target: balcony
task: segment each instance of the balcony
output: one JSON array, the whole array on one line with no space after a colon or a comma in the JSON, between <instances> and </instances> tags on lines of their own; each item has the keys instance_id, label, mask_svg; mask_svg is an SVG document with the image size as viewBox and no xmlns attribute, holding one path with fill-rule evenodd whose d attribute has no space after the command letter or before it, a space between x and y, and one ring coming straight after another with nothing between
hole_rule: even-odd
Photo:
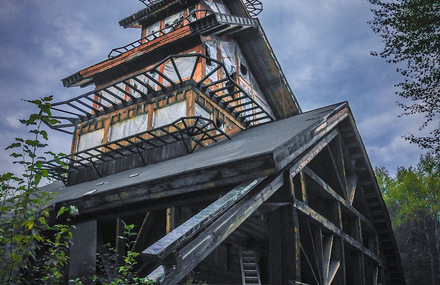
<instances>
[{"instance_id":1,"label":"balcony","mask_svg":"<svg viewBox=\"0 0 440 285\"><path fill-rule=\"evenodd\" d=\"M48 125L53 129L72 134L71 129L79 124L142 102L152 102L160 96L184 88L196 90L204 94L233 117L245 127L252 127L256 125L274 120L273 116L256 101L235 81L222 62L202 54L193 53L189 54L171 55L166 58L148 70L125 77L116 82L65 101L52 104L54 118L62 122L58 125ZM195 74L208 61L211 65L211 71L205 75ZM224 77L213 82L210 76L221 71Z\"/></svg>"}]
</instances>

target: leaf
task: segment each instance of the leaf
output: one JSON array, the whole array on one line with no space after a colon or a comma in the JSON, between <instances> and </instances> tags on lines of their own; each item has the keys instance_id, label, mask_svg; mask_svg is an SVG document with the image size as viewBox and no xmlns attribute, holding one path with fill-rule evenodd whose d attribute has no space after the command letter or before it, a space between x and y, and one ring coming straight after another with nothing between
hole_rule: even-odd
<instances>
[{"instance_id":1,"label":"leaf","mask_svg":"<svg viewBox=\"0 0 440 285\"><path fill-rule=\"evenodd\" d=\"M33 221L29 221L27 224L28 229L31 230L34 226L35 222Z\"/></svg>"},{"instance_id":2,"label":"leaf","mask_svg":"<svg viewBox=\"0 0 440 285\"><path fill-rule=\"evenodd\" d=\"M18 143L13 143L4 149L6 150L19 147L22 145L20 142L16 142Z\"/></svg>"},{"instance_id":3,"label":"leaf","mask_svg":"<svg viewBox=\"0 0 440 285\"><path fill-rule=\"evenodd\" d=\"M40 133L46 141L47 139L48 141L48 136L46 131L45 130L41 130Z\"/></svg>"},{"instance_id":4,"label":"leaf","mask_svg":"<svg viewBox=\"0 0 440 285\"><path fill-rule=\"evenodd\" d=\"M63 205L59 210L56 217L57 217L57 218L63 214L67 211L69 210L65 207Z\"/></svg>"},{"instance_id":5,"label":"leaf","mask_svg":"<svg viewBox=\"0 0 440 285\"><path fill-rule=\"evenodd\" d=\"M70 207L70 215L73 216L77 216L79 213L79 211L77 207L72 205Z\"/></svg>"}]
</instances>

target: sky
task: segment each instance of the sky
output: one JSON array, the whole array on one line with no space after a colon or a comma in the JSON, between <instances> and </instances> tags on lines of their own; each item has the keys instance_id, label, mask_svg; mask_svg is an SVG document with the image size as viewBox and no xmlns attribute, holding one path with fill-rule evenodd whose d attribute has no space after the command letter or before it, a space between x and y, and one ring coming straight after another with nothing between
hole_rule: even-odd
<instances>
[{"instance_id":1,"label":"sky","mask_svg":"<svg viewBox=\"0 0 440 285\"><path fill-rule=\"evenodd\" d=\"M380 51L384 46L378 35L374 34L367 22L372 19L371 4L366 0L263 0L264 10L258 17L290 85L303 111L309 110L344 101L348 101L373 167L386 167L393 175L399 166L415 165L424 151L404 140L403 136L413 133L418 134L423 121L422 117L400 117L402 110L395 103L401 99L396 95L394 85L402 79L395 67L379 57L370 56L370 51ZM17 137L27 137L27 131L17 120L37 111L32 105L23 101L53 95L56 102L80 95L91 89L85 88L64 88L60 80L84 68L106 59L110 50L136 40L141 36L138 29L123 29L117 22L145 7L139 0L77 0L73 1L47 0L0 0L0 138L0 173L20 170L4 149ZM51 151L69 153L72 136L49 130L49 147Z\"/></svg>"}]
</instances>

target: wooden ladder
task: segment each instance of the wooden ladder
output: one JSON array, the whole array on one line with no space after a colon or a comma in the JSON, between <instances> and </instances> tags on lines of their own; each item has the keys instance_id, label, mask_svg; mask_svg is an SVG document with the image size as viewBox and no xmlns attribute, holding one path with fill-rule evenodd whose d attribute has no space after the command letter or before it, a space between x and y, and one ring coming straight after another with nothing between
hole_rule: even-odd
<instances>
[{"instance_id":1,"label":"wooden ladder","mask_svg":"<svg viewBox=\"0 0 440 285\"><path fill-rule=\"evenodd\" d=\"M240 250L240 262L241 266L242 278L243 285L254 284L256 284L261 285L261 283L258 265L256 257L255 252L250 250Z\"/></svg>"}]
</instances>

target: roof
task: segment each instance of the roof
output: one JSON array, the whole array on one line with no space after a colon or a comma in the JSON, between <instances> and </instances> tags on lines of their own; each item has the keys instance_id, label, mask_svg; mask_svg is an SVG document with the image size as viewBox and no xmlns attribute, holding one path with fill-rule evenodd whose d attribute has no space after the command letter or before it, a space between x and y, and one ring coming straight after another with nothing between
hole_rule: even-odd
<instances>
[{"instance_id":1,"label":"roof","mask_svg":"<svg viewBox=\"0 0 440 285\"><path fill-rule=\"evenodd\" d=\"M107 177L71 186L65 187L59 182L44 187L45 190L58 192L55 202L66 202L83 198L86 193L94 191L89 197L90 198L133 186L170 178L175 178L179 175L193 173L203 169L211 168L238 163L249 159L260 158L269 163L264 167L264 171L275 171L283 167L279 157L286 145L298 139L303 140L307 133L312 132L319 126L327 121L329 115L337 109L347 105L343 103L329 106L297 115L289 118L242 131L231 136L231 140L224 140L187 155L143 167L133 169ZM252 169L243 169L244 173ZM128 178L134 175L136 177Z\"/></svg>"},{"instance_id":2,"label":"roof","mask_svg":"<svg viewBox=\"0 0 440 285\"><path fill-rule=\"evenodd\" d=\"M269 123L234 134L231 141L224 140L187 155L119 173L92 181L65 187L59 181L43 187L43 191L57 192L55 208L62 205L76 205L82 217L95 217L100 213L114 213L121 209L132 209L160 207L174 199L183 199L189 195L196 195L202 191L210 191L220 187L235 185L249 179L254 179L277 173L302 159L304 155L317 147L324 140L339 134L343 141L350 144L350 157L355 160L355 171L359 178L358 182L362 187L362 192L367 203L369 215L378 233L386 264L393 280L403 280L399 256L387 209L383 200L370 162L347 103L341 103L302 113L282 120Z\"/></svg>"}]
</instances>

